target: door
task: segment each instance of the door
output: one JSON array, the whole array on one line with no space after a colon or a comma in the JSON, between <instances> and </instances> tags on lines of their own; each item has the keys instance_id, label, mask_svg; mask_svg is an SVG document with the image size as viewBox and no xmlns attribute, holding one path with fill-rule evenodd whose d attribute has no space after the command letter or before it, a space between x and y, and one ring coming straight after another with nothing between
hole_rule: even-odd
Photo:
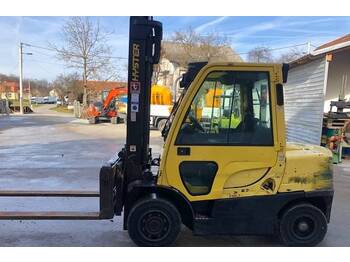
<instances>
[{"instance_id":1,"label":"door","mask_svg":"<svg viewBox=\"0 0 350 262\"><path fill-rule=\"evenodd\" d=\"M271 87L273 71L272 67L261 68L247 67L236 68L230 67L213 67L205 71L197 84L193 83L184 100L182 110L177 117L177 125L174 129L166 157L165 171L168 185L178 189L191 200L216 199L261 194L270 194L275 192L275 186L278 182L274 176L279 173L275 169L279 149L276 133L274 108L271 101Z\"/></svg>"}]
</instances>

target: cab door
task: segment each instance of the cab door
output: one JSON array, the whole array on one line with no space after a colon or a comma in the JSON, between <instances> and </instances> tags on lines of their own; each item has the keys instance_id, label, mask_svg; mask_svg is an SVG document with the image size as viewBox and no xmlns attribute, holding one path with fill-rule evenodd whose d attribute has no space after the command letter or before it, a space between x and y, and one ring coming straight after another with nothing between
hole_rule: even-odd
<instances>
[{"instance_id":1,"label":"cab door","mask_svg":"<svg viewBox=\"0 0 350 262\"><path fill-rule=\"evenodd\" d=\"M278 140L275 104L275 95L272 88L276 83L274 67L248 66L235 67L229 66L213 66L204 68L191 85L174 119L170 132L169 141L165 148L163 171L160 181L179 190L191 201L266 194L273 194L279 181L282 161L278 156L282 149L281 144Z\"/></svg>"}]
</instances>

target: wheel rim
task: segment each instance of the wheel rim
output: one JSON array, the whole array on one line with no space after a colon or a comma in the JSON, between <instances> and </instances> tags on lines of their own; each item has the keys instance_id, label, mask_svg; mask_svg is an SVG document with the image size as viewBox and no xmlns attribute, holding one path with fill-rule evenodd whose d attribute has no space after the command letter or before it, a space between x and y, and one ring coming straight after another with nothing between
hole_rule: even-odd
<instances>
[{"instance_id":1,"label":"wheel rim","mask_svg":"<svg viewBox=\"0 0 350 262\"><path fill-rule=\"evenodd\" d=\"M157 210L158 211L150 211L144 214L139 220L138 227L139 225L139 231L142 235L144 239L148 241L155 242L160 241L166 238L168 235L170 231L170 220L169 216L165 213L161 211Z\"/></svg>"},{"instance_id":2,"label":"wheel rim","mask_svg":"<svg viewBox=\"0 0 350 262\"><path fill-rule=\"evenodd\" d=\"M292 230L294 237L299 238L297 239L305 240L310 238L314 235L316 226L316 221L310 216L300 216L293 221L292 226Z\"/></svg>"}]
</instances>

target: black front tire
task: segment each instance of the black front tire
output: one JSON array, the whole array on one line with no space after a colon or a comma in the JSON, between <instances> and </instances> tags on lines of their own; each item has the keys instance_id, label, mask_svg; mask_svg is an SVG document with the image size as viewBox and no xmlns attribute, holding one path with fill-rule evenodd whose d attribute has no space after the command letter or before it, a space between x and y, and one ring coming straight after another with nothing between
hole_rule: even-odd
<instances>
[{"instance_id":1,"label":"black front tire","mask_svg":"<svg viewBox=\"0 0 350 262\"><path fill-rule=\"evenodd\" d=\"M127 222L129 236L137 246L171 246L176 240L181 228L181 217L176 207L168 201L163 199L143 199L135 204L130 211Z\"/></svg>"},{"instance_id":2,"label":"black front tire","mask_svg":"<svg viewBox=\"0 0 350 262\"><path fill-rule=\"evenodd\" d=\"M291 246L315 246L321 242L324 238L327 231L327 220L323 212L318 208L313 205L309 204L298 204L287 209L282 216L279 226L279 236L284 245Z\"/></svg>"}]
</instances>

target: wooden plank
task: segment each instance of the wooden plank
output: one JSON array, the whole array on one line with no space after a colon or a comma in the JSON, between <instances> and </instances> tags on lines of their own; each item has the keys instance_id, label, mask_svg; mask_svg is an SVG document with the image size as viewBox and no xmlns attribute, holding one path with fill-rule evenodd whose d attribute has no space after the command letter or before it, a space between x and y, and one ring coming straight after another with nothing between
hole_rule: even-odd
<instances>
[{"instance_id":1,"label":"wooden plank","mask_svg":"<svg viewBox=\"0 0 350 262\"><path fill-rule=\"evenodd\" d=\"M0 212L0 220L55 220L98 220L99 218L99 212L44 212L11 212L5 211L7 212Z\"/></svg>"},{"instance_id":2,"label":"wooden plank","mask_svg":"<svg viewBox=\"0 0 350 262\"><path fill-rule=\"evenodd\" d=\"M31 191L3 190L4 191L0 191L0 197L99 197L100 195L98 191Z\"/></svg>"}]
</instances>

